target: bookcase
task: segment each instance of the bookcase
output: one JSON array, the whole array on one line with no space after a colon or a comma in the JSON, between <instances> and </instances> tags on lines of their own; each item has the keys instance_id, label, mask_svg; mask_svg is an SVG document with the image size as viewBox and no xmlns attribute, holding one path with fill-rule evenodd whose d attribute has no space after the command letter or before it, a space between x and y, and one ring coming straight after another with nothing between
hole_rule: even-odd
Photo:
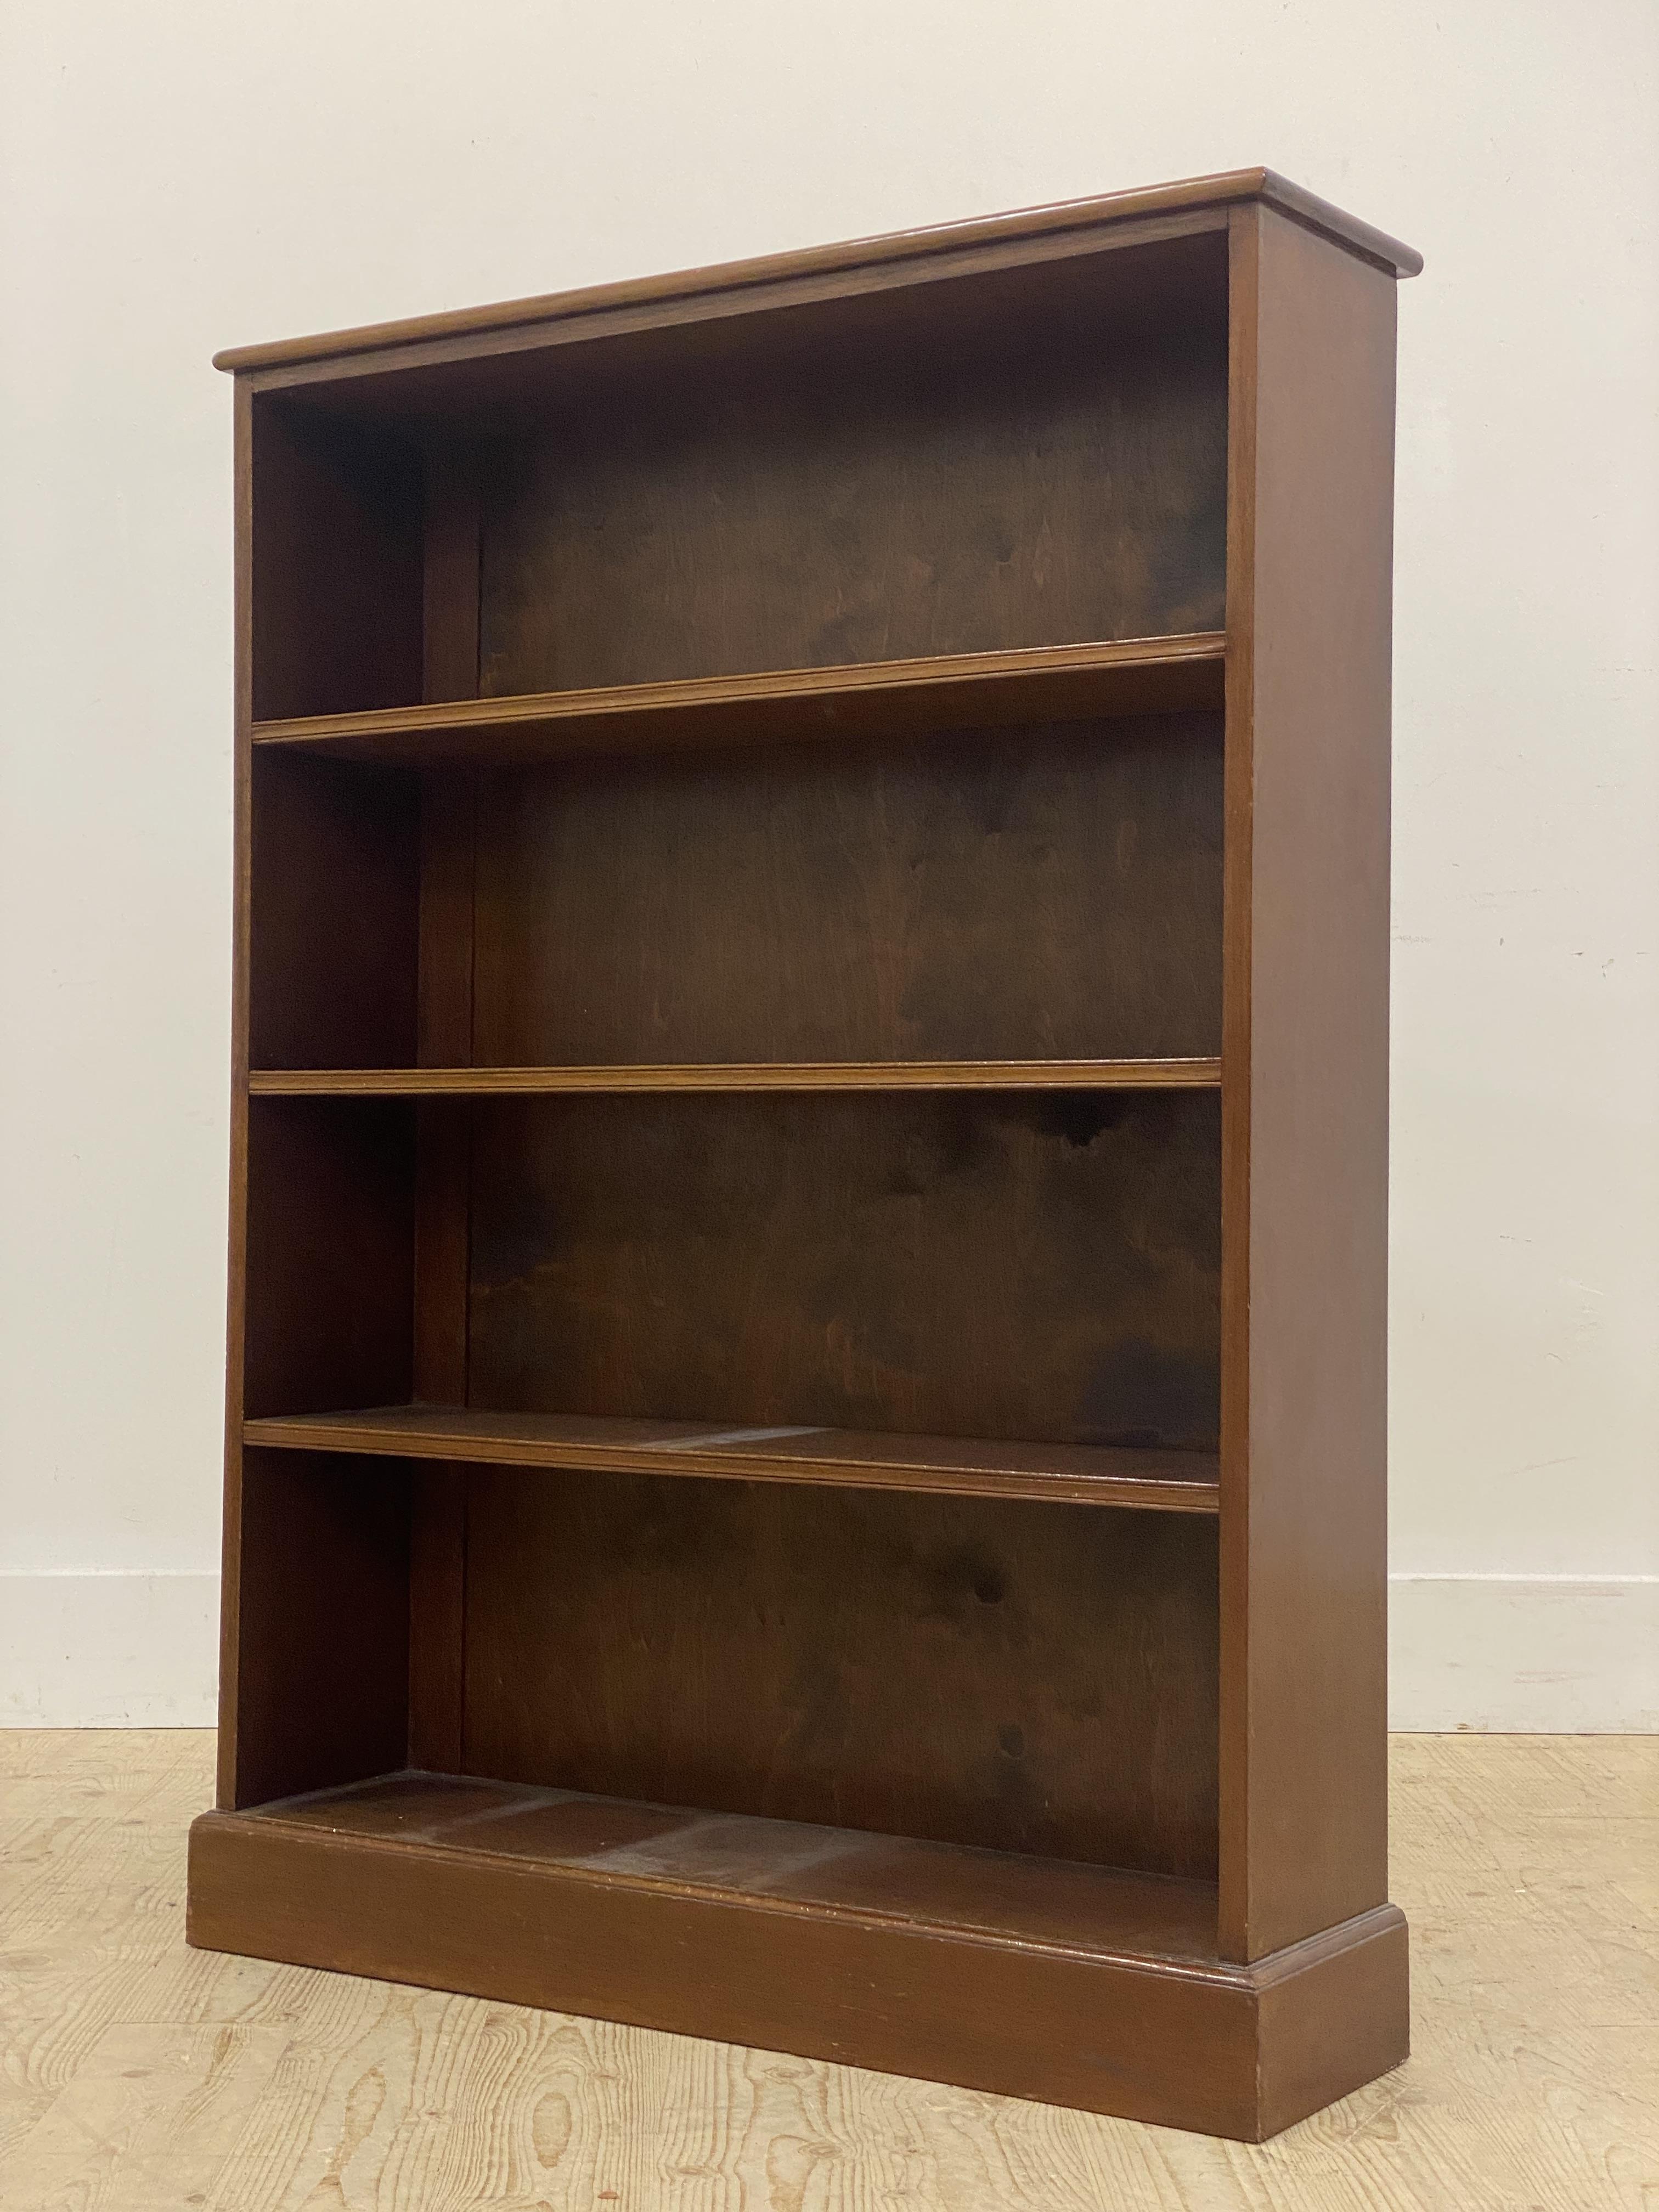
<instances>
[{"instance_id":1,"label":"bookcase","mask_svg":"<svg viewBox=\"0 0 1659 2212\"><path fill-rule=\"evenodd\" d=\"M1384 1625L1389 765L1395 288L1418 256L1262 169L707 270L234 352L237 812L228 1437L219 1799L191 1836L193 1943L787 2050L1246 2138L1267 2136L1397 2063L1407 2051L1407 1936L1386 1889Z\"/></svg>"}]
</instances>

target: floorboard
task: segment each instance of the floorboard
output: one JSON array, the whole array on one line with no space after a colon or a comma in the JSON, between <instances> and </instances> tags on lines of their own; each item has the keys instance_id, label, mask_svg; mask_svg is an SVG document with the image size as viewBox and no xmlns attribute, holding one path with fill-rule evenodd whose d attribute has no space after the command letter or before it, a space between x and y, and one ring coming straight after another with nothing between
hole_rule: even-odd
<instances>
[{"instance_id":1,"label":"floorboard","mask_svg":"<svg viewBox=\"0 0 1659 2212\"><path fill-rule=\"evenodd\" d=\"M207 2212L1653 2212L1659 2182L1659 1738L1397 1737L1393 1743L1394 1893L1413 1923L1414 2056L1406 2068L1261 2148L1224 2142L781 2056L187 1950L182 1942L185 1828L211 1793L212 1736L199 1731L0 1731L0 2170L5 2212L204 2207Z\"/></svg>"}]
</instances>

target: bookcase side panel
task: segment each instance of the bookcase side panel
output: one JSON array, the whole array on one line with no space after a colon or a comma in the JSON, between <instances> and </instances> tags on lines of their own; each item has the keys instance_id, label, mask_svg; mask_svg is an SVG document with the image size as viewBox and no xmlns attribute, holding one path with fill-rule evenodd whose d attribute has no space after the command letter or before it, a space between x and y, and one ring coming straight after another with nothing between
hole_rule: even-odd
<instances>
[{"instance_id":1,"label":"bookcase side panel","mask_svg":"<svg viewBox=\"0 0 1659 2212\"><path fill-rule=\"evenodd\" d=\"M252 761L249 970L249 1053L255 1069L411 1065L416 1049L420 805L415 777L404 770L290 756L259 748Z\"/></svg>"},{"instance_id":2,"label":"bookcase side panel","mask_svg":"<svg viewBox=\"0 0 1659 2212\"><path fill-rule=\"evenodd\" d=\"M409 1111L272 1113L248 1098L249 1066L409 1057L414 1046L417 817L411 779L384 771L255 759L250 738L255 701L355 652L341 629L354 605L335 568L367 554L349 525L349 456L334 454L347 476L320 482L304 430L273 422L239 385L236 398L236 823L232 1176L219 1798L228 1807L323 1787L402 1762L406 1737L408 1492L398 1469L243 1449L241 1419L261 1407L407 1391L410 1262ZM362 584L394 626L406 617L383 600L391 578L370 558Z\"/></svg>"},{"instance_id":3,"label":"bookcase side panel","mask_svg":"<svg viewBox=\"0 0 1659 2212\"><path fill-rule=\"evenodd\" d=\"M399 1464L247 1449L241 1467L241 1580L234 1805L243 1807L398 1769L406 1759L409 1663L410 1490L407 1470Z\"/></svg>"},{"instance_id":4,"label":"bookcase side panel","mask_svg":"<svg viewBox=\"0 0 1659 2212\"><path fill-rule=\"evenodd\" d=\"M1394 280L1282 216L1256 207L1235 216L1234 424L1228 835L1249 845L1229 857L1224 1236L1222 1949L1251 1960L1382 1904L1386 1897L1386 1333L1390 622L1395 305Z\"/></svg>"},{"instance_id":5,"label":"bookcase side panel","mask_svg":"<svg viewBox=\"0 0 1659 2212\"><path fill-rule=\"evenodd\" d=\"M414 703L421 696L423 578L422 467L416 448L369 422L340 423L294 403L267 396L252 401L251 465L252 491L250 545L252 714L258 720Z\"/></svg>"},{"instance_id":6,"label":"bookcase side panel","mask_svg":"<svg viewBox=\"0 0 1659 2212\"><path fill-rule=\"evenodd\" d=\"M250 1048L248 964L252 833L252 401L245 380L238 378L233 393L234 514L234 675L233 896L224 1464L222 1516L218 1717L216 1801L223 1808L235 1805L242 1542L242 1444Z\"/></svg>"},{"instance_id":7,"label":"bookcase side panel","mask_svg":"<svg viewBox=\"0 0 1659 2212\"><path fill-rule=\"evenodd\" d=\"M247 1415L407 1401L411 1391L415 1253L414 1109L405 1101L262 1098L254 1102L249 1124L244 1405Z\"/></svg>"}]
</instances>

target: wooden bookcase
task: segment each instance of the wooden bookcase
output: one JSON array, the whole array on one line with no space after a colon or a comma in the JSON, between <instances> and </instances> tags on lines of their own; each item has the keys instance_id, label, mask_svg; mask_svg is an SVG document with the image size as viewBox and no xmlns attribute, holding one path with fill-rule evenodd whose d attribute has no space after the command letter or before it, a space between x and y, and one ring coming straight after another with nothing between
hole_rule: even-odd
<instances>
[{"instance_id":1,"label":"wooden bookcase","mask_svg":"<svg viewBox=\"0 0 1659 2212\"><path fill-rule=\"evenodd\" d=\"M236 353L238 879L220 1797L191 1832L191 1942L798 2051L1249 2138L1267 2135L1397 2063L1406 2052L1407 1931L1385 1887L1384 1445L1389 663L1395 288L1418 257L1262 170L729 267Z\"/></svg>"}]
</instances>

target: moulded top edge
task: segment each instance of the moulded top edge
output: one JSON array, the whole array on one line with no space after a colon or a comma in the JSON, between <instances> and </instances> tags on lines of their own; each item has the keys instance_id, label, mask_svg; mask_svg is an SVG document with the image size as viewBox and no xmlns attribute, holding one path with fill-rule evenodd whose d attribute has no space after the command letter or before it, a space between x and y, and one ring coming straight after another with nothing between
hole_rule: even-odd
<instances>
[{"instance_id":1,"label":"moulded top edge","mask_svg":"<svg viewBox=\"0 0 1659 2212\"><path fill-rule=\"evenodd\" d=\"M1409 247L1262 167L724 264L287 340L226 349L213 356L216 368L241 374L453 337L477 337L624 307L635 307L848 270L1066 231L1103 229L1133 220L1227 208L1254 200L1272 206L1400 278L1419 273L1423 257Z\"/></svg>"}]
</instances>

